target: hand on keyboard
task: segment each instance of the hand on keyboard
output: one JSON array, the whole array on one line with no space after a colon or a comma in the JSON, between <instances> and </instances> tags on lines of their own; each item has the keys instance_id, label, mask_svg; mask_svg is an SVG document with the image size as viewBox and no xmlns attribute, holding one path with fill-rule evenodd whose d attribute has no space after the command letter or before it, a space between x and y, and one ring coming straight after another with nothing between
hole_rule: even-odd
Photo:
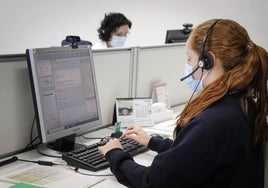
<instances>
[{"instance_id":1,"label":"hand on keyboard","mask_svg":"<svg viewBox=\"0 0 268 188\"><path fill-rule=\"evenodd\" d=\"M123 151L123 148L119 140L115 138L113 140L113 138L109 140L105 145L101 146L98 147L99 152L105 156L106 153L110 150L116 148L122 149Z\"/></svg>"},{"instance_id":2,"label":"hand on keyboard","mask_svg":"<svg viewBox=\"0 0 268 188\"><path fill-rule=\"evenodd\" d=\"M143 130L141 126L131 125L126 129L125 133L122 134L121 138L128 138L134 140L139 143L145 146L147 146L152 136L148 134L148 133Z\"/></svg>"},{"instance_id":3,"label":"hand on keyboard","mask_svg":"<svg viewBox=\"0 0 268 188\"><path fill-rule=\"evenodd\" d=\"M106 138L100 141L90 145L82 147L73 151L66 153L62 154L62 159L66 161L68 165L88 170L92 171L96 171L109 167L109 163L108 162L102 154L98 151L98 147L103 145L106 144L108 140L110 139ZM140 144L133 140L125 138L121 138L116 140L120 141L122 147L124 151L129 153L130 155L134 156L138 154L142 153L148 150L147 147L144 146Z\"/></svg>"}]
</instances>

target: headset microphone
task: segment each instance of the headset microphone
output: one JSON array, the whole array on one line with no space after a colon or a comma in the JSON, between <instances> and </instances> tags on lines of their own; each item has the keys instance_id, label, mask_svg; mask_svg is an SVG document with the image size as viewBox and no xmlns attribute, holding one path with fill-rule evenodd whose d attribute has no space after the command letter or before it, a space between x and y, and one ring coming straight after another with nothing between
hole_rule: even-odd
<instances>
[{"instance_id":1,"label":"headset microphone","mask_svg":"<svg viewBox=\"0 0 268 188\"><path fill-rule=\"evenodd\" d=\"M183 81L189 77L197 71L200 67L198 65L191 73L186 76L181 78L180 81Z\"/></svg>"}]
</instances>

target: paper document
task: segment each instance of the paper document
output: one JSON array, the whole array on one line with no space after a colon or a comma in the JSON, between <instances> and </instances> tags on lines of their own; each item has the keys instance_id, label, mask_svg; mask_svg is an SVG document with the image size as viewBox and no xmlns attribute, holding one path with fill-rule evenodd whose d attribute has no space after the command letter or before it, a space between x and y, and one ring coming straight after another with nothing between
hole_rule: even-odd
<instances>
[{"instance_id":1,"label":"paper document","mask_svg":"<svg viewBox=\"0 0 268 188\"><path fill-rule=\"evenodd\" d=\"M89 187L99 182L99 181L103 181L104 178L102 177L89 176L85 176L75 172L68 167L55 167L45 166L35 165L35 166L19 171L14 172L1 177L2 180L10 181L11 182L18 182L22 182L34 185L36 186L53 188L64 187Z\"/></svg>"}]
</instances>

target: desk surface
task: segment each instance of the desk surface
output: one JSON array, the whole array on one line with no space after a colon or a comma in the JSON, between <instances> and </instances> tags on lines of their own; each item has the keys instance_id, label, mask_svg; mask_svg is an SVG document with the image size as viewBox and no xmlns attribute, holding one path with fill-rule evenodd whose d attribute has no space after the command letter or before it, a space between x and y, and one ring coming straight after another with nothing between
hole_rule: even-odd
<instances>
[{"instance_id":1,"label":"desk surface","mask_svg":"<svg viewBox=\"0 0 268 188\"><path fill-rule=\"evenodd\" d=\"M1 167L0 172L0 187L9 187L16 184L20 180L24 182L30 182L35 185L54 188L55 187L74 187L78 188L81 187L108 188L119 188L124 186L117 182L116 178L111 172L109 168L95 172L88 171L80 169L76 172L73 167L67 166L65 161L64 161L59 158L55 158L46 156L40 154L35 150L15 155L20 159L35 161L41 160L50 161L60 165L50 166L42 166L35 163L24 162L22 161L17 161ZM86 138L100 138L109 135L113 132L113 129L110 127L93 132L88 134L83 137L77 137L77 142L85 144L91 144L100 140L98 139L84 139ZM161 123L153 127L148 127L144 129L150 132L157 132L155 133L163 132L167 136L171 136L173 127L172 125L173 119L164 123ZM156 153L152 151L148 151L134 157L134 160L138 163L147 166L151 164L152 160Z\"/></svg>"}]
</instances>

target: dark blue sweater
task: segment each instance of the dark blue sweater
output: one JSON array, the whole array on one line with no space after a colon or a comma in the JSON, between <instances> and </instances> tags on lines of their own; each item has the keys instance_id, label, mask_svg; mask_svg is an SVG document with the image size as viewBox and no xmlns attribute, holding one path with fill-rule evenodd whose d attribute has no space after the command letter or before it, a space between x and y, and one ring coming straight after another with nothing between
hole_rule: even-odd
<instances>
[{"instance_id":1,"label":"dark blue sweater","mask_svg":"<svg viewBox=\"0 0 268 188\"><path fill-rule=\"evenodd\" d=\"M113 172L119 182L129 187L144 188L164 188L162 187L172 188L263 188L263 160L261 152L253 152L252 141L252 130L243 114L237 97L228 95L199 115L193 118L186 127L181 130L174 141L167 139L151 138L148 147L152 150L159 152L153 160L150 167L143 166L136 163L130 155L119 149L114 149L106 153L106 157L110 164L111 171Z\"/></svg>"}]
</instances>

